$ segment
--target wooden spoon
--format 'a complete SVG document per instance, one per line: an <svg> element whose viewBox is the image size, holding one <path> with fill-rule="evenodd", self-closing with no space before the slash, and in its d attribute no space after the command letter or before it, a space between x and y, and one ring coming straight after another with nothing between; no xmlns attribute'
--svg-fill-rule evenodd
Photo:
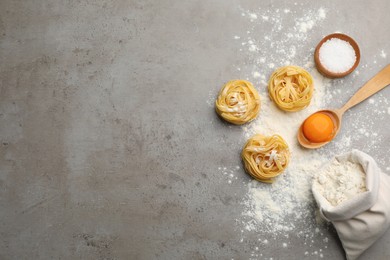
<svg viewBox="0 0 390 260"><path fill-rule="evenodd" d="M342 108L338 109L321 110L315 113L321 112L326 114L330 116L333 121L334 125L334 134L332 139L337 135L340 129L341 125L342 117L345 111L358 104L366 99L384 88L390 84L390 64L389 64L372 78L355 93L350 99ZM329 141L317 143L310 142L304 135L302 130L303 122L298 131L297 138L299 143L304 147L309 149L313 149L321 147L330 142L332 140Z"/></svg>

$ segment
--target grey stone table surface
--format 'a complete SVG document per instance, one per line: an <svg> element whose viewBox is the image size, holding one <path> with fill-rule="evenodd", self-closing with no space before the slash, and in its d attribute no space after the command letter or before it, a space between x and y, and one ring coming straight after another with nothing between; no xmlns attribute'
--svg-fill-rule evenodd
<svg viewBox="0 0 390 260"><path fill-rule="evenodd" d="M222 165L241 165L239 154L244 141L241 128L231 127L218 118L209 102L228 79L244 77L253 81L249 53L240 51L240 41L235 41L234 36L243 34L254 24L241 14L248 9L257 12L287 10L291 13L280 33L288 29L294 18L301 16L308 10L327 9L326 20L312 27L293 60L296 64L310 52L322 36L339 30L354 36L362 50L360 75L344 79L351 91L342 93L334 102L335 106L340 105L379 69L390 62L390 8L387 0L373 1L298 1L275 0L155 1L95 0L27 1L1 0L0 8L0 259L323 259L344 259L344 252L333 228L321 229L331 240L321 254L303 255L322 243L322 238L315 238L309 246L298 238L291 239L288 249L283 250L277 240L261 248L261 255L252 253L257 244L256 239L267 234L253 234L240 244L241 233L236 221L242 214L241 200L245 196L244 183L251 179L243 172L237 175L240 181L227 185L226 178L217 169ZM381 168L389 174L389 112L378 116L369 105L360 105L345 118L345 125L353 125L354 115L365 112L371 120L368 131L377 133L383 140L374 147L368 146L364 138L351 142L350 147L364 150L376 157ZM360 259L390 259L390 233L388 232ZM266 24L256 23L259 35L278 37ZM384 89L377 98L384 101L390 97L390 89ZM262 68L267 78L273 69ZM270 53L277 50L270 48L264 51ZM359 135L356 127L350 130Z"/></svg>

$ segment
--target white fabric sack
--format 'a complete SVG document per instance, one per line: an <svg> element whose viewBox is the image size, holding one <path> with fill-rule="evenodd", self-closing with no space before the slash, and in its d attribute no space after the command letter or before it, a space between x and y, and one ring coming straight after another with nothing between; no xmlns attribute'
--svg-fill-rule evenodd
<svg viewBox="0 0 390 260"><path fill-rule="evenodd" d="M377 240L386 232L390 225L390 177L381 171L372 157L358 150L351 150L353 151L336 157L339 162L348 161L360 164L366 174L366 185L367 191L359 194L351 199L343 202L336 206L332 206L313 185L312 191L320 211L322 217L328 221L331 221L335 228L341 241L348 260L352 260L356 259Z"/></svg>

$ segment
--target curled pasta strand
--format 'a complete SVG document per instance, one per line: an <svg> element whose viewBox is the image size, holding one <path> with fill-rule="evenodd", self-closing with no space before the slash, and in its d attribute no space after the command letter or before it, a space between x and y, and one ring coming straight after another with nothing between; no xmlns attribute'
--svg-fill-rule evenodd
<svg viewBox="0 0 390 260"><path fill-rule="evenodd" d="M232 80L225 84L220 91L217 99L215 104L216 108L216 112L225 120L229 122L234 124L239 125L246 123L256 118L259 112L260 108L260 97L258 93L251 83L247 81L243 80Z"/></svg>
<svg viewBox="0 0 390 260"><path fill-rule="evenodd" d="M268 89L270 97L276 104L281 110L292 112L302 110L310 104L314 88L312 76L305 70L297 66L287 66L276 69L269 79Z"/></svg>
<svg viewBox="0 0 390 260"><path fill-rule="evenodd" d="M268 183L272 183L274 178L282 173L289 163L290 154L288 146L284 139L280 135L265 136L258 134L249 139L242 150L242 157L246 171L254 178L259 181Z"/></svg>

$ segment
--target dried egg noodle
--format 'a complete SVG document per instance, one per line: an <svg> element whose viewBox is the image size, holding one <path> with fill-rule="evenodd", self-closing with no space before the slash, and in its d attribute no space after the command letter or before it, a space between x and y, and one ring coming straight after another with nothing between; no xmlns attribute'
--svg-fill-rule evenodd
<svg viewBox="0 0 390 260"><path fill-rule="evenodd" d="M225 84L223 88L220 90L219 95L216 101L216 111L222 118L231 123L238 125L240 125L255 119L259 112L260 108L260 98L258 93L251 83L247 81L243 80L232 80Z"/></svg>
<svg viewBox="0 0 390 260"><path fill-rule="evenodd" d="M283 138L279 135L265 136L258 134L249 139L245 145L241 155L243 160L246 171L254 178L259 181L269 183L273 183L273 178L281 174L287 166L289 162L290 154L288 146Z"/></svg>
<svg viewBox="0 0 390 260"><path fill-rule="evenodd" d="M292 112L301 110L310 104L313 92L313 78L307 71L302 68L295 66L286 66L277 69L271 76L268 87L270 97L276 104L281 110Z"/></svg>

